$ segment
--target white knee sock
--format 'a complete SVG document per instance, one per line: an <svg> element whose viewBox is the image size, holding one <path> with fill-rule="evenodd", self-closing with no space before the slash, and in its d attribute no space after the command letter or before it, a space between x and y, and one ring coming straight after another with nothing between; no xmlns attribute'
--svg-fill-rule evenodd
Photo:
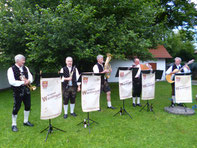
<svg viewBox="0 0 197 148"><path fill-rule="evenodd" d="M70 104L70 113L74 113L75 104Z"/></svg>
<svg viewBox="0 0 197 148"><path fill-rule="evenodd" d="M172 96L172 100L174 104L175 102L175 96Z"/></svg>
<svg viewBox="0 0 197 148"><path fill-rule="evenodd" d="M17 119L17 115L13 115L12 113L12 126L16 126L17 125L16 121Z"/></svg>
<svg viewBox="0 0 197 148"><path fill-rule="evenodd" d="M107 106L109 107L113 106L111 104L111 101L107 101Z"/></svg>
<svg viewBox="0 0 197 148"><path fill-rule="evenodd" d="M137 97L137 104L140 104L140 97Z"/></svg>
<svg viewBox="0 0 197 148"><path fill-rule="evenodd" d="M68 114L68 105L64 105L64 114Z"/></svg>
<svg viewBox="0 0 197 148"><path fill-rule="evenodd" d="M28 122L29 114L30 111L25 111L24 109L24 123L27 123Z"/></svg>
<svg viewBox="0 0 197 148"><path fill-rule="evenodd" d="M136 97L133 97L133 104L135 104Z"/></svg>

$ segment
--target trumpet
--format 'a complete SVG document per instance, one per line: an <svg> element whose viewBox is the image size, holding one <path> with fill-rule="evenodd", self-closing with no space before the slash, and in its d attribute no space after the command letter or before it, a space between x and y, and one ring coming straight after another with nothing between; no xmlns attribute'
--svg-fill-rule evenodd
<svg viewBox="0 0 197 148"><path fill-rule="evenodd" d="M31 86L33 85L29 84L26 86L32 91L36 90L36 86ZM23 80L21 81L27 80L23 74L21 73L20 79Z"/></svg>

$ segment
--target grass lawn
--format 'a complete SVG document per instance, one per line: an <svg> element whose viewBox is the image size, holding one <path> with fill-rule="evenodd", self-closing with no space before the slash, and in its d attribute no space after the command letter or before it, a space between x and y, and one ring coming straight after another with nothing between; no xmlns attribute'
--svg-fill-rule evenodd
<svg viewBox="0 0 197 148"><path fill-rule="evenodd" d="M125 107L134 119L130 119L128 115L120 116L121 115L113 116L119 109L122 105L122 103L119 99L118 87L118 83L111 84L112 96L112 105L116 107L116 110L107 109L105 94L101 94L101 112L90 112L90 118L100 123L98 124L92 124L90 127L91 131L90 135L88 128L84 129L82 124L78 126L76 125L85 118L86 118L87 114L82 112L81 105L80 94L78 94L75 111L79 115L75 118L70 116L66 119L63 119L63 111L61 116L52 120L52 125L66 131L65 133L59 131L55 131L49 135L47 142L44 141L46 137L47 131L40 133L41 130L48 126L48 120L40 120L40 96L39 89L32 93L32 108L30 116L30 121L36 126L32 127L23 127L23 104L18 114L17 124L19 131L15 133L11 131L11 116L13 104L12 90L7 90L0 92L0 147L4 148L7 147L13 148L14 147L69 147L91 147L89 148L98 147L139 147L139 148L144 147L167 148L174 147L183 148L181 147L190 148L197 147L197 115L189 116L173 115L164 111L164 106L169 106L170 102L171 86L166 82L156 82L156 94L155 99L151 101L153 103L155 114L145 111L139 112L140 107L133 108L131 99L127 99L125 102ZM193 86L193 98L195 98L195 94L197 94L197 86ZM197 102L194 99L193 104L187 104L187 106L191 108ZM145 101L141 101L142 105L146 103Z"/></svg>

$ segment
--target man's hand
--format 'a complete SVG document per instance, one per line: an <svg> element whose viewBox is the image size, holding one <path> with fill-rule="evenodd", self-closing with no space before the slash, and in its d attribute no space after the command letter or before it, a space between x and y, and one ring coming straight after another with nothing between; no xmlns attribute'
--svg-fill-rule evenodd
<svg viewBox="0 0 197 148"><path fill-rule="evenodd" d="M103 73L107 73L111 72L107 69L103 71Z"/></svg>
<svg viewBox="0 0 197 148"><path fill-rule="evenodd" d="M72 80L72 77L68 77L63 80L68 81Z"/></svg>
<svg viewBox="0 0 197 148"><path fill-rule="evenodd" d="M30 80L24 80L24 85L26 85L30 84Z"/></svg>

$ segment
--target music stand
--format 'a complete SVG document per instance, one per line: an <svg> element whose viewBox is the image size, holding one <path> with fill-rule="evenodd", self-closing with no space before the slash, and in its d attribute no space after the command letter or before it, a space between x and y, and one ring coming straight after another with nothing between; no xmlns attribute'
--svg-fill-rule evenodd
<svg viewBox="0 0 197 148"><path fill-rule="evenodd" d="M85 128L88 127L89 131L90 134L90 125L94 123L99 124L99 123L91 119L90 118L89 112L87 112L87 118L82 121L76 125L84 124L83 125ZM83 72L80 76L78 80L78 82L81 82L82 75L90 75L95 76L93 75L101 76L101 80L103 78L104 81L104 74L99 73L87 72ZM89 122L92 121L91 123Z"/></svg>
<svg viewBox="0 0 197 148"><path fill-rule="evenodd" d="M53 128L54 129L58 130L62 132L67 132L63 130L56 127L52 125L51 120L50 118L49 120L49 126L48 126L42 130L41 130L40 134L41 133L47 130L48 130L47 135L45 141L45 143L47 139L49 134L53 132ZM40 73L40 78L44 77L44 78L59 77L63 74L51 73Z"/></svg>
<svg viewBox="0 0 197 148"><path fill-rule="evenodd" d="M112 116L116 116L117 114L124 115L125 112L128 116L129 114L129 117L132 119L131 115L127 112L124 105L125 105L125 101L124 103L125 100L121 100L123 101L123 105L124 106L120 107L120 111L119 111ZM138 69L139 68L125 67L119 67L117 70L115 77L119 77L119 70L132 70L132 74L133 72L134 68L136 72Z"/></svg>
<svg viewBox="0 0 197 148"><path fill-rule="evenodd" d="M175 77L178 76L191 75L191 73L177 73L176 72ZM187 111L187 107L185 103L181 103L183 106L185 110L186 113Z"/></svg>
<svg viewBox="0 0 197 148"><path fill-rule="evenodd" d="M153 103L149 104L149 100L147 100L146 104L141 108L139 112L140 112L145 109L146 106L147 108L147 112L150 112L148 111L155 113L153 109L153 104L151 104ZM156 71L158 70L142 70L141 72L142 74L146 74L155 73L156 75ZM155 76L155 79L159 79L160 78L161 79L163 71L161 72L162 71L158 71L157 77Z"/></svg>

